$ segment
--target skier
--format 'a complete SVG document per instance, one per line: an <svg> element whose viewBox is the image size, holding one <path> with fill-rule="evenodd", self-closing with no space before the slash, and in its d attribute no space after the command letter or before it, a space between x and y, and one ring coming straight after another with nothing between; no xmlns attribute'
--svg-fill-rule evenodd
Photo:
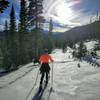
<svg viewBox="0 0 100 100"><path fill-rule="evenodd" d="M48 82L48 75L50 71L50 69L49 62L53 62L53 61L52 57L48 54L48 49L45 49L45 53L42 55L41 55L39 60L41 64L40 71L41 75L40 84L39 90L40 92L42 88L42 84L45 74L46 76L46 81L45 86L47 86Z"/></svg>

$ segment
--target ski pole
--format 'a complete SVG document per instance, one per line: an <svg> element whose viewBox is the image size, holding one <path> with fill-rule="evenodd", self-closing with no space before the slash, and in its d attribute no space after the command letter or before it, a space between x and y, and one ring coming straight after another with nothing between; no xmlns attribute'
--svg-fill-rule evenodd
<svg viewBox="0 0 100 100"><path fill-rule="evenodd" d="M52 92L53 88L53 64L52 62L51 74L51 89L50 89Z"/></svg>

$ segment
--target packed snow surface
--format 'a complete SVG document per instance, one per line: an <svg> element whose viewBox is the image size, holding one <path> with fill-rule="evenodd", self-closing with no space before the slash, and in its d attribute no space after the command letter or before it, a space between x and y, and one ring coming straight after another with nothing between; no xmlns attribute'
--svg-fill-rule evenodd
<svg viewBox="0 0 100 100"><path fill-rule="evenodd" d="M53 65L53 90L50 94L51 82L51 78L50 76L49 82L47 87L42 94L40 100L100 100L100 69L93 66L86 62L82 62L76 61L72 58L71 52L72 51L68 49L66 52L67 53L62 53L62 50L60 49L55 49L51 55L53 58L55 62L52 64L51 62L50 65L51 69ZM27 97L27 100L39 100L37 99L36 98L36 94L39 86L40 78L40 73L38 73L40 66L38 65L34 65L33 62L22 67L18 70L2 77L0 77L0 100L26 100ZM80 63L80 67L79 69L77 65L79 63ZM38 74L38 78L37 75L37 73ZM51 76L51 72L50 75Z"/></svg>

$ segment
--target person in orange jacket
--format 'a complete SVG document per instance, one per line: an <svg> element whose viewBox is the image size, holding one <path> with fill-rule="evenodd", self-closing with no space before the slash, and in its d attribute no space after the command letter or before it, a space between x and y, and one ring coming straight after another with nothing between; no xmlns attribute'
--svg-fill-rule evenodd
<svg viewBox="0 0 100 100"><path fill-rule="evenodd" d="M45 53L42 55L41 55L39 60L41 64L40 71L41 75L40 84L40 91L42 88L42 84L45 74L46 76L46 81L45 85L47 86L48 82L48 75L50 71L50 69L49 62L53 62L53 61L52 57L48 54L48 50L46 49L45 48Z"/></svg>

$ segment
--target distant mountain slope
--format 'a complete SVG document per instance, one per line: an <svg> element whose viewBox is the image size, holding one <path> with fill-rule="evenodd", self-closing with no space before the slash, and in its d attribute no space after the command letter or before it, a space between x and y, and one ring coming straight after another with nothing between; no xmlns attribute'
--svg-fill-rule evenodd
<svg viewBox="0 0 100 100"><path fill-rule="evenodd" d="M100 26L100 21L96 21L96 22L82 26L73 28L70 30L60 34L54 34L55 39L58 41L66 42L71 41L75 43L81 40L92 39L96 37L98 37L98 35L100 31L99 24Z"/></svg>

